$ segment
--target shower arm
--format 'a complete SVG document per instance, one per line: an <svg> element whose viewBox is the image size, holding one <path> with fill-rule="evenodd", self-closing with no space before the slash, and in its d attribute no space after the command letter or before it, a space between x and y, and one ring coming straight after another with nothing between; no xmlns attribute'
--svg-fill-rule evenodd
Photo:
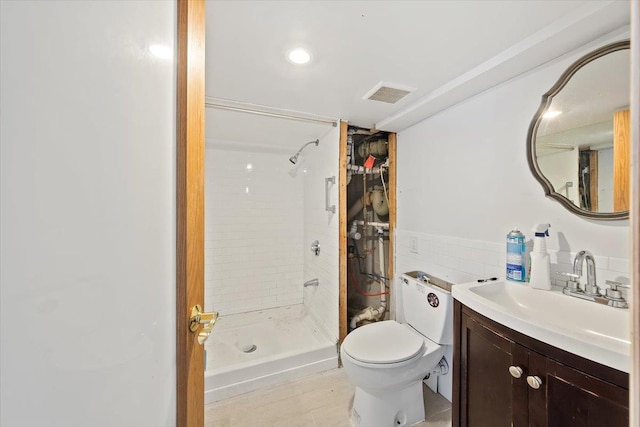
<svg viewBox="0 0 640 427"><path fill-rule="evenodd" d="M311 144L315 144L317 147L319 144L319 139L316 139L316 140L308 142L301 147L296 153L293 157L297 157L304 149L306 147Z"/></svg>

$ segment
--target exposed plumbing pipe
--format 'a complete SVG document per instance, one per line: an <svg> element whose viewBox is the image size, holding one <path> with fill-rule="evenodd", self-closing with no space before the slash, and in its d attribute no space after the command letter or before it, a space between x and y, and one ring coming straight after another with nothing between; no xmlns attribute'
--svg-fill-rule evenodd
<svg viewBox="0 0 640 427"><path fill-rule="evenodd" d="M357 220L353 222L357 224L358 225L369 226L377 228L389 229L389 223L381 222L367 222L365 225L365 222L361 220Z"/></svg>
<svg viewBox="0 0 640 427"><path fill-rule="evenodd" d="M382 227L377 228L378 238L379 265L380 272L380 276L385 277L385 268L384 245L384 231ZM380 285L381 286L380 293L381 293L380 300L379 315L378 319L382 319L387 306L385 290L386 292L386 284L384 279L379 279Z"/></svg>
<svg viewBox="0 0 640 427"><path fill-rule="evenodd" d="M389 212L389 207L387 195L382 189L374 188L373 190L364 193L362 197L358 198L349 209L347 213L347 221L350 221L360 213L365 206L371 206L379 216L386 216Z"/></svg>
<svg viewBox="0 0 640 427"><path fill-rule="evenodd" d="M353 317L350 323L351 329L355 329L358 323L364 320L375 320L379 317L378 310L374 309L369 306L361 311Z"/></svg>
<svg viewBox="0 0 640 427"><path fill-rule="evenodd" d="M354 161L353 156L353 138L354 130L349 128L347 135L347 157L346 161L347 165L347 184L348 186L352 178L352 174L350 170L351 163Z"/></svg>
<svg viewBox="0 0 640 427"><path fill-rule="evenodd" d="M354 221L349 232L349 238L353 239L354 240L358 240L362 237L361 233L358 232L358 225L356 221Z"/></svg>
<svg viewBox="0 0 640 427"><path fill-rule="evenodd" d="M383 318L387 306L386 295L386 285L384 279L379 279L380 287L381 285L380 306L376 309L369 306L358 313L351 319L350 325L351 329L355 329L358 323L364 320L379 320ZM380 268L380 275L384 277L384 231L382 228L378 228L378 245Z"/></svg>
<svg viewBox="0 0 640 427"><path fill-rule="evenodd" d="M289 160L292 164L296 164L299 156L304 149L306 147L311 144L315 144L317 147L319 144L319 139L316 139L316 140L305 143L294 155L289 158Z"/></svg>
<svg viewBox="0 0 640 427"><path fill-rule="evenodd" d="M349 221L358 215L358 214L364 207L364 197L366 196L364 196L357 199L348 211L347 216L347 220Z"/></svg>
<svg viewBox="0 0 640 427"><path fill-rule="evenodd" d="M371 254L372 242L369 242L369 231L366 225L368 219L368 215L366 207L367 181L367 176L363 174L362 176L363 184L363 194L362 198L363 208L363 225L363 248L365 254ZM369 261L370 265L368 269L365 270L373 273L373 261L372 257L367 257L364 261Z"/></svg>
<svg viewBox="0 0 640 427"><path fill-rule="evenodd" d="M378 167L370 168L366 168L363 166L359 166L352 164L347 164L347 170L349 171L353 174L377 174L383 171L383 169L387 166L383 165L382 165Z"/></svg>
<svg viewBox="0 0 640 427"><path fill-rule="evenodd" d="M449 366L447 361L445 357L443 356L436 367L435 367L428 373L424 379L428 379L433 375L437 376L444 375L448 374L449 370Z"/></svg>
<svg viewBox="0 0 640 427"><path fill-rule="evenodd" d="M353 158L353 137L354 131L353 129L349 129L347 135L347 169L349 169L349 165L351 165L354 159Z"/></svg>

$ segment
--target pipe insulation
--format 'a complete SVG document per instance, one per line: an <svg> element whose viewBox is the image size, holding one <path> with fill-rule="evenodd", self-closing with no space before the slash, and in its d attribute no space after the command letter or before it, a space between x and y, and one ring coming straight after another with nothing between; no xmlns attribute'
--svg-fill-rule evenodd
<svg viewBox="0 0 640 427"><path fill-rule="evenodd" d="M368 199L369 203L378 216L387 216L389 213L389 207L386 195L381 189L375 189L368 194Z"/></svg>
<svg viewBox="0 0 640 427"><path fill-rule="evenodd" d="M389 213L389 206L387 197L385 192L378 187L364 194L361 198L357 199L347 212L347 221L351 221L356 216L363 210L365 206L371 206L378 216L387 216Z"/></svg>
<svg viewBox="0 0 640 427"><path fill-rule="evenodd" d="M375 141L369 141L361 143L358 147L358 153L357 153L360 158L365 159L369 156L380 157L387 155L388 151L387 141L384 139L380 139Z"/></svg>

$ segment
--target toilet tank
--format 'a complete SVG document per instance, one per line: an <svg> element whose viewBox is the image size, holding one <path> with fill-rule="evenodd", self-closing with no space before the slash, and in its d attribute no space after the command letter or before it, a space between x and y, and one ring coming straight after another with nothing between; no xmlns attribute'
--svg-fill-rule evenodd
<svg viewBox="0 0 640 427"><path fill-rule="evenodd" d="M407 323L427 338L441 345L453 345L453 299L451 295L451 284L426 273L416 271L400 275L400 284L402 295L403 312Z"/></svg>

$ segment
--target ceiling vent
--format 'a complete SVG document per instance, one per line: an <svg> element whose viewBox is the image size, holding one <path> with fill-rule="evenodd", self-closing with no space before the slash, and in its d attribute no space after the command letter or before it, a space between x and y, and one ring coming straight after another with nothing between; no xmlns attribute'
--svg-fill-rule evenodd
<svg viewBox="0 0 640 427"><path fill-rule="evenodd" d="M397 84L385 82L380 82L362 98L365 99L393 104L394 104L415 90L415 88Z"/></svg>

